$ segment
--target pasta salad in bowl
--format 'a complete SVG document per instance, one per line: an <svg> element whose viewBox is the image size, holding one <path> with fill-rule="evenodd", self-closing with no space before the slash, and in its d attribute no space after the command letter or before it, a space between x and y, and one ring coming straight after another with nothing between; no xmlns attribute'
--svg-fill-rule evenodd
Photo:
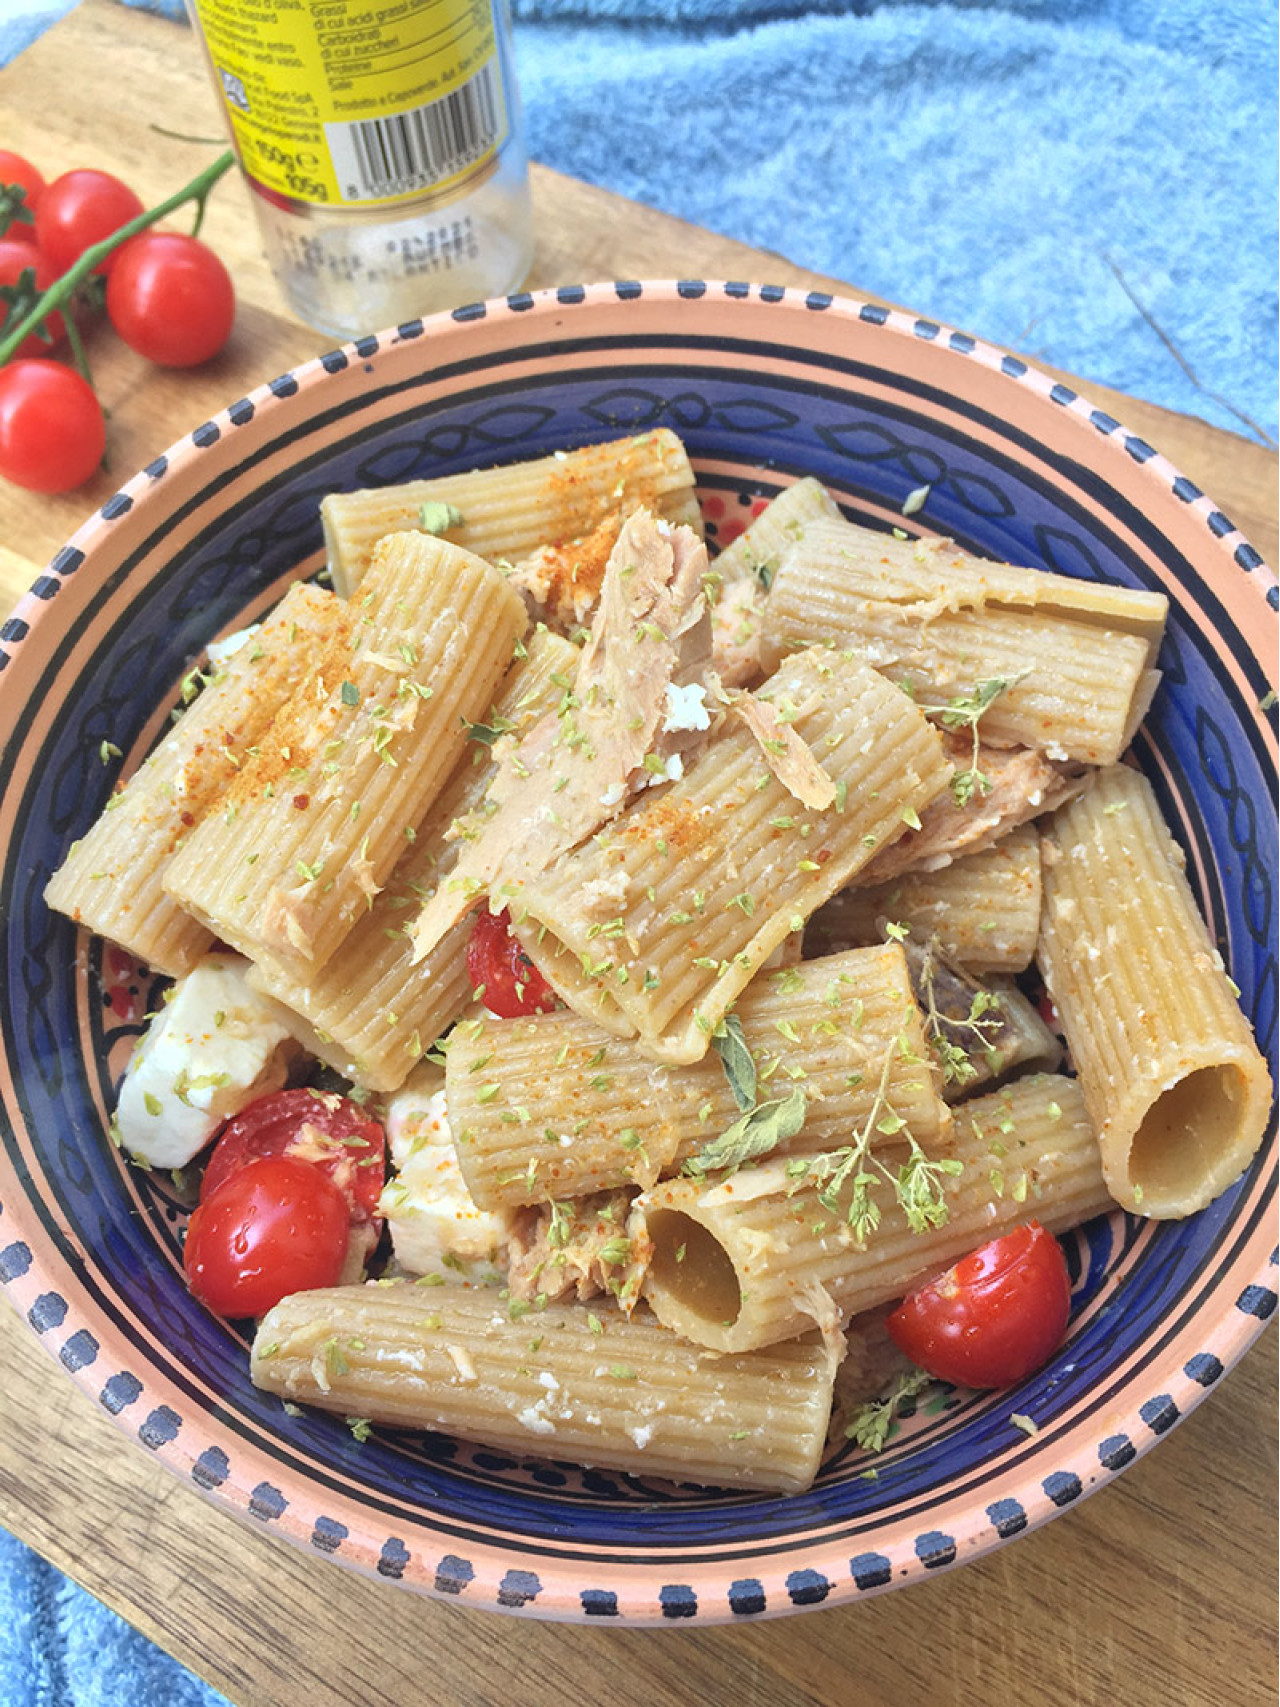
<svg viewBox="0 0 1280 1707"><path fill-rule="evenodd" d="M864 1596L998 1545L1104 1484L1205 1395L1274 1310L1275 880L1274 578L1211 502L1118 423L1012 357L913 316L810 294L689 282L566 289L476 306L347 346L237 402L128 483L56 558L6 632L3 822L6 978L0 1267L14 1300L61 1299L49 1346L117 1421L216 1500L330 1557L415 1588L542 1617L733 1618Z"/></svg>

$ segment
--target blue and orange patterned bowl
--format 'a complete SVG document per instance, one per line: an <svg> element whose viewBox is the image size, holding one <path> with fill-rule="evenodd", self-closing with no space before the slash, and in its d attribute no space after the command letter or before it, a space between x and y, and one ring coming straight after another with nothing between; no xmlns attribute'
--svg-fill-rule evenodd
<svg viewBox="0 0 1280 1707"><path fill-rule="evenodd" d="M1247 1174L1207 1211L1179 1224L1102 1218L1069 1240L1076 1289L1071 1336L1052 1365L1015 1391L979 1396L936 1389L893 1436L871 1480L853 1447L834 1453L810 1493L789 1499L725 1494L506 1456L436 1436L380 1429L362 1444L336 1418L291 1414L249 1384L245 1343L190 1300L180 1272L181 1206L159 1179L129 1169L105 1136L113 1083L147 1007L148 977L115 949L80 936L41 901L47 875L161 729L180 680L207 640L263 611L290 579L322 564L318 501L325 493L529 457L663 424L684 437L697 470L711 537L728 542L757 500L801 472L819 476L855 518L890 528L914 488L930 488L909 529L949 534L982 555L1168 592L1174 609L1161 659L1165 679L1135 750L1188 854L1188 869L1265 1051L1276 1048L1276 581L1229 520L1153 448L1071 391L995 348L910 315L778 288L687 282L577 287L473 307L347 346L231 404L126 484L59 553L0 635L0 835L4 932L0 1280L52 1355L142 1446L228 1507L330 1558L465 1603L558 1619L729 1620L856 1598L984 1553L1103 1486L1195 1406L1250 1344L1276 1306L1275 1132ZM104 740L125 756L103 765Z"/></svg>

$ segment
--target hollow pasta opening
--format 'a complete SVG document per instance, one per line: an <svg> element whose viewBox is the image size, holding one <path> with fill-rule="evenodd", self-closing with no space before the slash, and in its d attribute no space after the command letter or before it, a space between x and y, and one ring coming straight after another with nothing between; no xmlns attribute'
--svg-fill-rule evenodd
<svg viewBox="0 0 1280 1707"><path fill-rule="evenodd" d="M1142 1207L1152 1214L1198 1187L1206 1177L1218 1178L1233 1149L1240 1143L1249 1089L1245 1074L1232 1063L1195 1069L1155 1100L1135 1134L1127 1162L1131 1184L1142 1192Z"/></svg>
<svg viewBox="0 0 1280 1707"><path fill-rule="evenodd" d="M676 1210L655 1210L647 1216L647 1230L654 1247L650 1270L650 1283L684 1309L712 1324L729 1325L736 1321L742 1306L741 1290L733 1264L719 1241L700 1222Z"/></svg>

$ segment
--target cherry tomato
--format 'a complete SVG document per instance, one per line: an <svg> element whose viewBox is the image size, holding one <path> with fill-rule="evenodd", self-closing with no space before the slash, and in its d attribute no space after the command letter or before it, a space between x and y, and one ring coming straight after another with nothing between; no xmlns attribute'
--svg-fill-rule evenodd
<svg viewBox="0 0 1280 1707"><path fill-rule="evenodd" d="M504 910L496 915L483 911L478 916L466 950L467 972L473 988L492 1012L504 1018L514 1018L536 1012L547 1012L556 1006L556 995L510 931L510 914Z"/></svg>
<svg viewBox="0 0 1280 1707"><path fill-rule="evenodd" d="M0 367L0 476L21 486L46 493L68 491L82 484L96 472L105 450L105 424L102 411L90 385L71 368L49 360L20 360Z"/></svg>
<svg viewBox="0 0 1280 1707"><path fill-rule="evenodd" d="M185 1269L192 1294L216 1313L229 1317L260 1316L289 1293L335 1285L341 1276L349 1239L348 1203L342 1192L320 1168L281 1154L249 1161L194 1210L189 1222L184 1253Z"/></svg>
<svg viewBox="0 0 1280 1707"><path fill-rule="evenodd" d="M35 292L41 292L54 282L56 275L51 272L45 259L31 243L14 239L12 234L16 227L11 227L9 234L0 239L0 286L12 287L17 285L24 272L32 270ZM55 311L47 317L46 325L51 337L47 342L34 332L24 338L15 351L12 359L22 359L50 353L65 337L65 322L62 313ZM3 317L4 304L0 302L0 317Z"/></svg>
<svg viewBox="0 0 1280 1707"><path fill-rule="evenodd" d="M1018 1382L1046 1363L1063 1339L1069 1317L1070 1285L1065 1259L1057 1240L1034 1220L970 1253L942 1275L913 1290L888 1319L888 1331L900 1350L934 1377L974 1388L994 1388Z"/></svg>
<svg viewBox="0 0 1280 1707"><path fill-rule="evenodd" d="M7 150L0 149L0 203L11 216L11 221L3 235L8 238L35 244L34 224L29 220L21 220L12 217L15 204L30 212L34 210L45 187L45 180L37 168L22 156ZM23 193L21 199L6 197L5 190L20 189Z"/></svg>
<svg viewBox="0 0 1280 1707"><path fill-rule="evenodd" d="M105 239L145 210L136 193L115 176L97 169L81 168L63 174L44 189L37 204L35 226L37 244L56 275L65 272L92 245ZM119 251L101 263L97 271L109 273Z"/></svg>
<svg viewBox="0 0 1280 1707"><path fill-rule="evenodd" d="M148 230L128 240L114 256L106 293L106 309L114 328L128 345L155 363L172 367L187 367L207 360L222 348L230 334L235 314L235 294L229 273L214 251L194 237Z"/></svg>
<svg viewBox="0 0 1280 1707"><path fill-rule="evenodd" d="M350 1220L359 1224L374 1219L387 1167L384 1128L350 1100L301 1088L273 1093L256 1100L228 1122L218 1139L204 1172L199 1201L206 1202L248 1163L269 1156L286 1156L311 1163L337 1186L348 1204Z"/></svg>

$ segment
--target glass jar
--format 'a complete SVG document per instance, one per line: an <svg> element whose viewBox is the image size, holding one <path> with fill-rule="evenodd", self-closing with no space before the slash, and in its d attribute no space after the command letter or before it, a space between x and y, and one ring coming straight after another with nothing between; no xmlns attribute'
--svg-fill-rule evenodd
<svg viewBox="0 0 1280 1707"><path fill-rule="evenodd" d="M343 339L520 286L533 253L527 165L506 0L188 0L223 102L274 274L293 312L316 328Z"/></svg>

